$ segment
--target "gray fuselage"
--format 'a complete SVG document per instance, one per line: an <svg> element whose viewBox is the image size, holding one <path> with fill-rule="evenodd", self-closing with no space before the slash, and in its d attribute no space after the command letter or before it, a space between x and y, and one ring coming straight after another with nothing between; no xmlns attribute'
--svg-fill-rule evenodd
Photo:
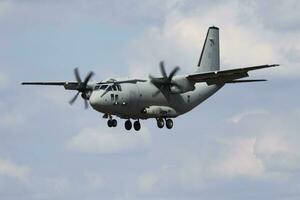
<svg viewBox="0 0 300 200"><path fill-rule="evenodd" d="M195 90L184 93L171 94L167 92L162 91L155 95L154 95L159 89L149 81L146 82L126 83L120 84L122 90L109 91L101 90L94 90L91 95L89 101L92 107L97 111L108 114L117 116L126 119L141 119L165 117L170 118L174 118L191 110L218 91L224 85L211 85L209 86L205 83L195 83ZM164 112L152 114L143 112L146 108L165 109L170 109L170 112Z"/></svg>

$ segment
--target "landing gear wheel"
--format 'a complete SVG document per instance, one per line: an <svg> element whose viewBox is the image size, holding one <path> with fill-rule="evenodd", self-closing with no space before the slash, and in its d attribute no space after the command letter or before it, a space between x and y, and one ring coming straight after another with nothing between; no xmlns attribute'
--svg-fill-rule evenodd
<svg viewBox="0 0 300 200"><path fill-rule="evenodd" d="M172 119L166 119L166 126L169 130L170 129L173 127L173 123Z"/></svg>
<svg viewBox="0 0 300 200"><path fill-rule="evenodd" d="M107 121L107 123L108 127L112 127L113 125L112 120L111 119Z"/></svg>
<svg viewBox="0 0 300 200"><path fill-rule="evenodd" d="M125 123L125 129L127 130L131 130L132 126L132 124L130 120L126 120Z"/></svg>
<svg viewBox="0 0 300 200"><path fill-rule="evenodd" d="M134 124L134 128L137 132L138 131L141 129L141 125L139 121L135 121Z"/></svg>
<svg viewBox="0 0 300 200"><path fill-rule="evenodd" d="M163 128L164 126L164 120L162 118L158 118L160 119L157 119L157 125L159 128Z"/></svg>
<svg viewBox="0 0 300 200"><path fill-rule="evenodd" d="M114 119L112 120L111 121L112 127L116 127L117 125L117 121L118 120Z"/></svg>

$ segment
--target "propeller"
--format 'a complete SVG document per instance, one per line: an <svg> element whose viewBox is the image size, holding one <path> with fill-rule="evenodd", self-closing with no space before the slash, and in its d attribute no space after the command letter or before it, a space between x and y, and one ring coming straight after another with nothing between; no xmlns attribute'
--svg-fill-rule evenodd
<svg viewBox="0 0 300 200"><path fill-rule="evenodd" d="M181 89L181 86L175 82L171 80L173 79L173 77L177 74L180 69L177 65L172 71L171 71L169 75L167 75L165 68L164 62L162 60L159 64L161 73L163 77L161 78L156 78L150 75L149 77L152 83L158 87L159 89L158 91L153 94L153 96L157 96L161 91L161 90L166 89L169 91L171 91L171 87L174 86L180 89Z"/></svg>
<svg viewBox="0 0 300 200"><path fill-rule="evenodd" d="M92 89L88 88L88 83L94 74L92 71L88 73L83 82L80 76L78 68L75 68L74 70L74 74L77 81L77 83L76 90L78 91L77 94L68 102L72 105L77 99L80 93L81 93L81 97L84 99L85 109L89 108L88 107L88 103L87 101L89 98L89 93L91 90Z"/></svg>

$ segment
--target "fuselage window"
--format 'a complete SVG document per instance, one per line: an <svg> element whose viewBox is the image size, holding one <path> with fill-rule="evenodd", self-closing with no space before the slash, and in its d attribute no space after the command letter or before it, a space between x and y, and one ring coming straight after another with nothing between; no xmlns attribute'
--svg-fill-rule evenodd
<svg viewBox="0 0 300 200"><path fill-rule="evenodd" d="M121 91L122 91L122 89L120 85L117 85L118 90Z"/></svg>
<svg viewBox="0 0 300 200"><path fill-rule="evenodd" d="M102 85L100 88L100 90L105 90L107 87L107 85Z"/></svg>
<svg viewBox="0 0 300 200"><path fill-rule="evenodd" d="M112 86L113 90L113 91L117 91L117 89L116 85L114 85Z"/></svg>

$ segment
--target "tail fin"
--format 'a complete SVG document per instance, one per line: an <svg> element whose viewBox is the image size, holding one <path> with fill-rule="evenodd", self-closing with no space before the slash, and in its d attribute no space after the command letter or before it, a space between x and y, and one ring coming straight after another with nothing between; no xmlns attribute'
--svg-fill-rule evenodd
<svg viewBox="0 0 300 200"><path fill-rule="evenodd" d="M203 48L200 57L198 64L198 68L197 72L201 72L216 71L220 69L220 61L219 42L219 28L213 26L209 28L207 34Z"/></svg>

